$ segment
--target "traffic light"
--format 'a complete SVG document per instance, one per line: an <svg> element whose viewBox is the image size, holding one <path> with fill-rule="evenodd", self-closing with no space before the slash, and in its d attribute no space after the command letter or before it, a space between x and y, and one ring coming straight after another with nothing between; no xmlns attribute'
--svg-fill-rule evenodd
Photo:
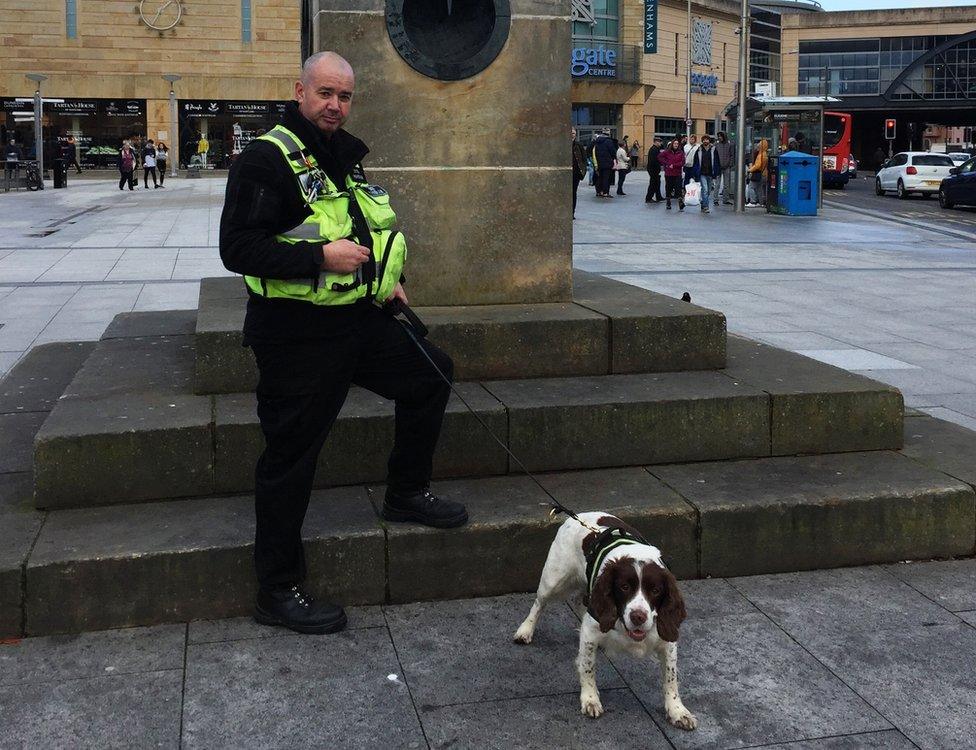
<svg viewBox="0 0 976 750"><path fill-rule="evenodd" d="M888 140L894 140L896 137L896 120L892 118L885 119L885 138Z"/></svg>

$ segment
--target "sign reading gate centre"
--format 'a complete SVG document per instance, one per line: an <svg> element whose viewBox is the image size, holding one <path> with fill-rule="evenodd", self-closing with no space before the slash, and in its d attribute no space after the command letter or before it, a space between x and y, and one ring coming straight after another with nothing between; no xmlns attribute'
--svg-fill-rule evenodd
<svg viewBox="0 0 976 750"><path fill-rule="evenodd" d="M617 52L612 49L607 49L603 44L597 48L579 47L572 49L571 74L575 77L597 77L614 78L617 74Z"/></svg>

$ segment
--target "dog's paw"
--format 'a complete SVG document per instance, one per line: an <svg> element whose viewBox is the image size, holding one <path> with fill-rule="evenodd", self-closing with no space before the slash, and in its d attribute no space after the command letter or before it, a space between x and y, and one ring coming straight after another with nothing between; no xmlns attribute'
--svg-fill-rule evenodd
<svg viewBox="0 0 976 750"><path fill-rule="evenodd" d="M518 644L529 644L532 642L533 634L533 629L523 624L516 632L513 638L513 641Z"/></svg>
<svg viewBox="0 0 976 750"><path fill-rule="evenodd" d="M697 727L697 719L692 713L682 706L680 708L667 712L667 718L670 724L680 729L691 731Z"/></svg>
<svg viewBox="0 0 976 750"><path fill-rule="evenodd" d="M591 718L598 718L603 715L604 710L598 694L595 693L591 694L581 694L581 713Z"/></svg>

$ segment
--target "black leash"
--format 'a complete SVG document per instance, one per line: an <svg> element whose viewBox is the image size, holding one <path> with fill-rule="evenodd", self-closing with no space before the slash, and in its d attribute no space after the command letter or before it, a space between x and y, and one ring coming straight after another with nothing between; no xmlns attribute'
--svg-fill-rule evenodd
<svg viewBox="0 0 976 750"><path fill-rule="evenodd" d="M550 518L554 518L558 513L562 513L575 520L586 528L598 533L602 531L581 520L575 512L565 506L550 492L542 484L526 467L523 463L491 429L463 397L450 379L446 377L418 339L426 337L429 331L413 310L399 299L394 298L381 308L397 321L437 373L492 438L522 470L551 500ZM407 320L401 320L397 315L402 315Z"/></svg>

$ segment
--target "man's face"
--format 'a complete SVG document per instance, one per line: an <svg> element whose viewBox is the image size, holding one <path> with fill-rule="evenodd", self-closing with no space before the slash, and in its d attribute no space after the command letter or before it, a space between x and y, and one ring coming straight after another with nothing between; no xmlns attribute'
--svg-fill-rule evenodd
<svg viewBox="0 0 976 750"><path fill-rule="evenodd" d="M572 128L571 133L572 140L576 140L577 136L577 133L575 129L573 129Z"/></svg>
<svg viewBox="0 0 976 750"><path fill-rule="evenodd" d="M354 88L354 75L348 67L335 61L323 60L310 71L306 81L296 81L295 94L301 114L324 133L330 135L337 131L347 120L351 106Z"/></svg>

